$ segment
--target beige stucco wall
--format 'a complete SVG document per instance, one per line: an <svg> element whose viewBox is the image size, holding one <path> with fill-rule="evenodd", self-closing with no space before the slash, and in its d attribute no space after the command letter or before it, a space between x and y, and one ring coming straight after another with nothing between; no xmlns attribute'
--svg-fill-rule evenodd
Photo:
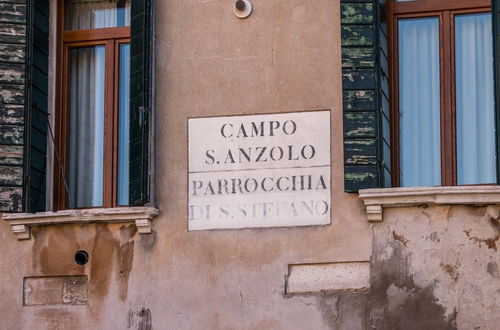
<svg viewBox="0 0 500 330"><path fill-rule="evenodd" d="M6 221L0 220L0 329L374 329L496 329L500 321L497 311L500 297L499 258L499 207L477 198L483 206L447 205L435 206L411 200L420 206L383 208L383 221L370 224L358 194L343 193L342 93L341 76L339 2L328 0L253 0L254 12L247 20L238 20L232 12L233 2L228 0L156 0L156 119L155 204L161 214L153 223L153 234L140 235L133 224L50 225L33 228L31 240L18 241ZM188 155L187 119L195 117L289 112L331 109L331 139L323 142L331 144L332 206L331 225L312 227L199 231L187 232L187 182ZM51 305L23 306L23 278L52 276L87 275L87 305L75 306ZM90 252L90 262L84 266L77 266L72 258L80 248ZM38 278L32 278L26 294L36 302L31 292L44 288L36 285ZM47 291L48 300L59 300ZM336 290L350 286L359 290ZM316 293L303 293L311 288Z"/></svg>
<svg viewBox="0 0 500 330"><path fill-rule="evenodd" d="M325 329L331 327L330 301L311 296L284 297L284 286L289 264L368 261L371 254L371 234L362 203L356 195L343 193L342 107L339 2L328 0L253 0L254 12L247 20L239 20L232 12L233 1L205 0L156 0L156 153L155 204L160 211L151 235L138 235L132 225L65 225L34 228L30 241L17 241L6 222L0 221L0 309L2 317L0 329L145 329L152 322L154 329ZM286 112L331 108L331 140L332 162L332 224L326 226L295 228L255 229L187 232L187 119L193 117ZM22 306L23 277L85 274L89 276L88 306ZM73 256L77 249L86 249L91 255L89 264L83 267L74 265ZM351 310L353 324L359 324L362 312Z"/></svg>

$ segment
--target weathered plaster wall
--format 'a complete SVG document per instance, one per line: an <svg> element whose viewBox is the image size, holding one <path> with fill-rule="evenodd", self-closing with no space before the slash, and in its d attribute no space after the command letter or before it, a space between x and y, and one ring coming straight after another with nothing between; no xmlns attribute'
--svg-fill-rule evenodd
<svg viewBox="0 0 500 330"><path fill-rule="evenodd" d="M371 324L377 329L497 329L500 322L498 307L500 303L500 277L499 273L500 257L498 250L500 243L499 207L448 206L384 209L384 222L374 225L374 244L371 264L372 278L369 302Z"/></svg>
<svg viewBox="0 0 500 330"><path fill-rule="evenodd" d="M343 193L342 108L339 2L329 0L253 0L254 12L247 20L239 20L232 12L233 1L164 0L156 2L156 175L156 206L161 210L152 235L138 235L131 227L118 225L54 226L34 229L31 241L17 241L4 221L0 221L1 328L12 329L235 329L329 329L332 325L333 305L346 306L360 304L357 297L341 298L327 296L284 296L285 278L290 264L354 261L368 261L371 253L371 238L362 203L356 195ZM191 117L299 111L331 108L331 133L332 153L332 225L316 227L187 232L187 119ZM88 275L88 306L22 306L23 276ZM75 266L73 256L78 248L90 252L90 262L85 266ZM346 324L361 324L365 318L344 315ZM345 307L345 313L360 315L356 308Z"/></svg>
<svg viewBox="0 0 500 330"><path fill-rule="evenodd" d="M63 225L34 228L31 241L17 241L6 222L0 220L0 329L365 329L494 329L498 322L499 289L498 220L496 208L456 207L402 208L385 210L384 222L370 226L358 195L343 193L342 113L339 2L330 0L254 0L254 13L246 20L239 20L232 14L232 1L157 0L156 81L156 206L161 210L152 235L139 235L132 225ZM193 117L310 110L331 108L331 140L332 156L332 225L317 227L201 231L187 232L187 119ZM291 265L359 261L369 261L371 256L371 288L357 291L285 294L285 278ZM88 304L84 306L23 306L23 277L60 275L86 275L88 279ZM91 261L85 266L74 265L73 256L78 249L89 251Z"/></svg>

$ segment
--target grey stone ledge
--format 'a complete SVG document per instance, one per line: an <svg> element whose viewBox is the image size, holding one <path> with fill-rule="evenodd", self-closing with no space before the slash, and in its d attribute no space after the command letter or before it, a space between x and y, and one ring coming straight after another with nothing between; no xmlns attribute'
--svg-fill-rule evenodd
<svg viewBox="0 0 500 330"><path fill-rule="evenodd" d="M139 233L143 234L147 234L151 233L151 222L158 214L158 209L151 207L119 207L115 208L103 208L81 209L63 210L55 212L23 213L5 213L0 216L9 223L14 234L16 234L18 240L27 239L31 238L30 231L30 227L44 225L71 224L106 223L126 223L131 222L136 224Z"/></svg>
<svg viewBox="0 0 500 330"><path fill-rule="evenodd" d="M477 185L475 186L455 186L421 187L388 188L376 189L365 189L359 191L359 197L365 204L369 221L383 221L383 209L391 207L402 207L426 205L491 205L500 204L500 186L494 185Z"/></svg>

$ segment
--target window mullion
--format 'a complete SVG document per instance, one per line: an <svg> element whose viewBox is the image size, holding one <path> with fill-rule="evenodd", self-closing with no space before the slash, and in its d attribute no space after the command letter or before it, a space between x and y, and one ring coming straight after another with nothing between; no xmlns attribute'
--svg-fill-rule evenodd
<svg viewBox="0 0 500 330"><path fill-rule="evenodd" d="M112 193L111 197L113 206L117 206L118 204L117 199L118 201L118 147L119 125L119 96L120 82L119 71L120 59L119 55L120 51L120 41L116 39L117 40L113 40L113 61L114 59L113 67L114 71L113 80L114 81L113 88L113 141L112 150L113 156L112 173Z"/></svg>
<svg viewBox="0 0 500 330"><path fill-rule="evenodd" d="M443 11L441 18L441 53L440 51L441 78L441 153L442 185L449 186L454 185L456 181L455 174L455 133L454 125L455 126L453 94L453 83L454 79L453 75L453 71L452 32L452 19L450 11Z"/></svg>
<svg viewBox="0 0 500 330"><path fill-rule="evenodd" d="M457 185L457 150L456 146L457 142L456 119L456 85L455 81L456 77L455 60L455 17L452 11L448 12L450 16L449 41L449 53L450 55L448 63L450 67L450 76L448 81L450 88L451 93L449 94L450 102L450 128L452 140L449 147L452 156L451 161L451 166L450 170L452 173L452 181L451 185Z"/></svg>
<svg viewBox="0 0 500 330"><path fill-rule="evenodd" d="M106 63L105 84L106 88L105 93L105 134L104 157L104 207L112 207L114 202L113 194L115 190L113 182L114 150L114 145L115 131L114 127L115 105L114 97L115 93L114 79L115 71L115 44L114 40L108 40L106 43Z"/></svg>

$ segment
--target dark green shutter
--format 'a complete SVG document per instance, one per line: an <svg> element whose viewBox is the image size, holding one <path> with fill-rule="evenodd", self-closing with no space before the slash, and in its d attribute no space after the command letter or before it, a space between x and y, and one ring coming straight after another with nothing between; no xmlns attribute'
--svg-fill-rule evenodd
<svg viewBox="0 0 500 330"><path fill-rule="evenodd" d="M45 209L46 120L47 106L48 34L48 0L10 0L0 2L0 212L38 211Z"/></svg>
<svg viewBox="0 0 500 330"><path fill-rule="evenodd" d="M385 5L377 0L341 0L342 65L343 87L344 143L344 186L346 192L356 192L361 189L391 186L390 145L390 123L388 93L389 88L388 83L387 41L385 24L381 19L384 15Z"/></svg>
<svg viewBox="0 0 500 330"><path fill-rule="evenodd" d="M492 9L493 37L494 64L495 72L494 76L495 84L495 109L496 131L496 150L497 172L497 184L500 184L500 0L493 0L492 3L493 8Z"/></svg>
<svg viewBox="0 0 500 330"><path fill-rule="evenodd" d="M26 90L26 105L25 136L28 143L25 151L26 155L25 170L26 175L25 182L25 198L27 202L26 211L31 212L45 211L46 169L48 106L48 66L49 44L48 40L49 28L49 0L30 0L28 5L27 40L27 57L26 75L27 79Z"/></svg>
<svg viewBox="0 0 500 330"><path fill-rule="evenodd" d="M149 138L150 130L149 128L152 110L152 86L151 82L152 72L152 0L132 0L131 17L131 65L130 98L130 178L129 190L130 205L143 205L149 202L150 176L149 152L150 154Z"/></svg>

